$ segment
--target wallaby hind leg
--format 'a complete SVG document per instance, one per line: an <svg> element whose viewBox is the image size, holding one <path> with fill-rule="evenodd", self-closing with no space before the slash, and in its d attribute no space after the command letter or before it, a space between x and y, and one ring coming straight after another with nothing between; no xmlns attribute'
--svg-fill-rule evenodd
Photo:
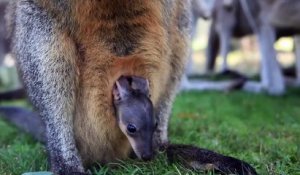
<svg viewBox="0 0 300 175"><path fill-rule="evenodd" d="M292 73L292 75L288 74L286 75L289 77L285 77L285 81L287 86L296 87L300 87L300 40L299 35L295 35L294 37L295 51L295 69L291 69ZM285 73L288 71L283 72Z"/></svg>
<svg viewBox="0 0 300 175"><path fill-rule="evenodd" d="M295 35L295 39L296 53L296 58L295 56L296 60L296 82L297 86L300 86L300 37L298 34L296 37Z"/></svg>
<svg viewBox="0 0 300 175"><path fill-rule="evenodd" d="M268 24L263 24L260 27L258 36L259 40L259 45L261 53L262 60L261 63L261 79L263 88L265 88L269 94L276 95L280 95L284 93L285 91L285 85L283 75L281 71L280 66L276 59L276 52L273 46L275 42L275 32L273 27L272 27Z"/></svg>
<svg viewBox="0 0 300 175"><path fill-rule="evenodd" d="M228 68L228 64L226 63L228 63L227 58L230 48L230 42L232 34L231 29L221 29L223 30L218 33L220 33L221 45L221 50L220 50L222 58L223 58L222 67L222 72L223 72L230 68Z"/></svg>
<svg viewBox="0 0 300 175"><path fill-rule="evenodd" d="M208 45L206 51L206 73L212 73L214 71L216 59L219 51L219 37L216 31L216 26L213 22L210 27L210 31L208 41Z"/></svg>
<svg viewBox="0 0 300 175"><path fill-rule="evenodd" d="M84 169L74 141L73 128L73 117L76 95L76 51L75 46L71 39L56 26L54 20L48 15L46 11L35 5L33 1L14 1L17 3L15 17L16 23L14 37L14 50L22 75L23 80L29 96L34 105L38 109L43 120L46 126L47 143L47 147L50 159L51 169L55 174L63 175L80 174L84 174Z"/></svg>
<svg viewBox="0 0 300 175"><path fill-rule="evenodd" d="M272 95L282 95L285 91L285 84L283 75L281 71L280 66L276 59L276 52L273 46L273 45L275 41L275 32L273 27L268 24L268 22L262 22L261 26L259 26L258 36L261 55L261 81L260 83L256 82L246 82L244 86L244 90L258 93L264 91Z"/></svg>

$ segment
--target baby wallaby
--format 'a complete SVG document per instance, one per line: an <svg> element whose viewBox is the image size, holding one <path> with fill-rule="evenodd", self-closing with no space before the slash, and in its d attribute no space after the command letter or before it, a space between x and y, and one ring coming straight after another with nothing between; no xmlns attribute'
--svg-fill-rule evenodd
<svg viewBox="0 0 300 175"><path fill-rule="evenodd" d="M137 157L144 160L150 160L154 154L152 147L152 138L156 125L154 117L154 111L149 92L149 84L147 80L141 77L129 76L122 76L116 82L113 90L114 102L118 124L122 131L127 137ZM177 161L189 168L200 170L213 170L220 173L225 174L252 175L257 175L255 169L245 162L232 157L225 156L212 151L196 147L190 145L169 144L163 145L169 161L172 162Z"/></svg>
<svg viewBox="0 0 300 175"><path fill-rule="evenodd" d="M150 160L153 156L152 139L155 128L155 124L153 112L153 106L151 101L149 97L149 84L147 80L139 77L131 76L127 77L123 76L118 79L113 88L114 103L117 119L118 124L123 133L126 135L137 157L144 160Z"/></svg>

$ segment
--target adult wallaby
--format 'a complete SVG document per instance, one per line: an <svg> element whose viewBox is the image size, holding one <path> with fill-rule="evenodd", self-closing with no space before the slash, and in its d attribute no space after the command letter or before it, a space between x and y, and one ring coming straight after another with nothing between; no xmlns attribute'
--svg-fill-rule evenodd
<svg viewBox="0 0 300 175"><path fill-rule="evenodd" d="M155 147L168 142L167 131L169 117L173 100L187 60L190 20L190 0L154 0L150 1L138 0L133 1L123 0L51 0L18 0L11 1L8 13L8 25L12 38L13 53L17 61L28 96L39 113L46 126L47 148L52 171L56 174L85 174L85 168L96 162L105 163L128 157L131 147L128 140L117 125L112 100L111 92L116 81L121 75L130 75L139 76L149 80L150 93L154 108L154 115L158 124L153 136L153 143Z"/></svg>

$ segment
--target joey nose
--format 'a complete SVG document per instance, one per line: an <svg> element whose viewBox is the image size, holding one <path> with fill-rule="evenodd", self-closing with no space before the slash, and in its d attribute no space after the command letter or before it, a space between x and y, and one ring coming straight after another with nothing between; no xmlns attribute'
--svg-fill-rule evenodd
<svg viewBox="0 0 300 175"><path fill-rule="evenodd" d="M151 160L152 158L152 154L150 153L146 153L142 154L142 160L147 161Z"/></svg>

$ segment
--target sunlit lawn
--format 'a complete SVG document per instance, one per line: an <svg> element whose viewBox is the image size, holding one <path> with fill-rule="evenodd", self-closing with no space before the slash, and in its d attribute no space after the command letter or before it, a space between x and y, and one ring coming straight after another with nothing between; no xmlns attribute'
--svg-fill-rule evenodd
<svg viewBox="0 0 300 175"><path fill-rule="evenodd" d="M220 93L218 92L192 92L180 94L177 98L174 106L169 129L169 133L171 142L178 143L192 144L224 154L233 156L248 162L256 168L260 174L289 174L291 175L300 174L300 90L291 90L283 97L271 97L263 94L257 95L241 92ZM33 140L27 134L22 134L12 126L3 121L0 121L0 174L3 175L13 174L18 175L24 172L47 170L48 167L45 152L43 146ZM197 174L192 171L185 170L177 164L173 165L168 165L164 155L160 155L153 161L148 163L140 162L133 160L128 160L114 164L114 168L102 167L101 170L93 171L98 174Z"/></svg>

